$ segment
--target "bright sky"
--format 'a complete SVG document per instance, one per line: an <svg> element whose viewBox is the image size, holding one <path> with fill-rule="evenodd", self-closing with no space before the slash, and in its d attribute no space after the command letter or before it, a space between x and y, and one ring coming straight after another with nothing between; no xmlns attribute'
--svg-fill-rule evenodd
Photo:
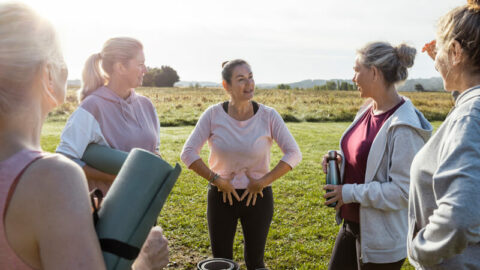
<svg viewBox="0 0 480 270"><path fill-rule="evenodd" d="M163 1L135 0L84 0L80 1L62 0L22 0L54 23L61 37L64 53L70 72L69 79L80 79L84 62L90 54L97 53L108 38L118 36L132 36L144 43L147 66L169 65L177 71L182 81L220 81L221 62L241 57L250 63L257 83L287 83L308 79L351 78L356 49L369 42L379 40L388 41L395 45L401 42L407 42L420 50L424 43L435 38L436 23L439 17L454 7L465 4L467 0L404 0L400 1L382 0L246 0L239 1L223 0L167 0ZM419 53L410 74L410 78L427 78L438 75L433 66L433 62L424 54Z"/></svg>

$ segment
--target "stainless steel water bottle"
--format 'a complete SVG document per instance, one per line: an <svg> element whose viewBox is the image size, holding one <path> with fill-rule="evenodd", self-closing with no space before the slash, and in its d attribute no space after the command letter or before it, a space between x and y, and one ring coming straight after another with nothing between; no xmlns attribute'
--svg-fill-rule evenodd
<svg viewBox="0 0 480 270"><path fill-rule="evenodd" d="M328 163L326 179L326 184L334 185L338 185L340 183L339 172L337 161L337 152L333 150L332 150L328 152L327 163ZM335 202L328 205L330 207L335 207L337 203L338 202ZM327 192L331 192L333 190L327 190ZM327 198L327 200L331 199L332 198Z"/></svg>

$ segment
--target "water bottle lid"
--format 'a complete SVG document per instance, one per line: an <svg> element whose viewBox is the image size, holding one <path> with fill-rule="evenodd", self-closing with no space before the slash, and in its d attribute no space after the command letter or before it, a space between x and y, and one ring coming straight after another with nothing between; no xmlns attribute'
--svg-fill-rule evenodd
<svg viewBox="0 0 480 270"><path fill-rule="evenodd" d="M337 156L337 152L335 150L331 150L329 151L328 152L328 158L326 159L331 160L336 160Z"/></svg>

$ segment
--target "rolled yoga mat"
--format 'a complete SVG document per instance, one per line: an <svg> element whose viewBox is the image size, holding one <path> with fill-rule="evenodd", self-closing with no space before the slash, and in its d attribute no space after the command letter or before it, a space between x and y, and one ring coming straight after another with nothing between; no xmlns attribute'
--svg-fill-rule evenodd
<svg viewBox="0 0 480 270"><path fill-rule="evenodd" d="M86 149L83 155L82 160L86 162L90 166L94 168L103 172L116 175L120 170L128 155L128 153L126 152L111 148L110 147L97 144L89 144Z"/></svg>
<svg viewBox="0 0 480 270"><path fill-rule="evenodd" d="M130 152L105 198L98 213L100 219L96 225L96 231L101 244L106 265L108 270L129 270L147 237L161 210L181 171L181 167L177 163L174 169L159 157L147 151L135 148ZM93 147L94 151L109 151L108 147L102 149ZM89 165L90 160L85 160ZM112 154L108 152L105 156Z"/></svg>

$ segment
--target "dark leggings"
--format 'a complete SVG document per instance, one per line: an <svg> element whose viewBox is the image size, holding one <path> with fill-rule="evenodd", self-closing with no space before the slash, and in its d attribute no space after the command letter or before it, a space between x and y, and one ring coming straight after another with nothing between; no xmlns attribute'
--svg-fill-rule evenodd
<svg viewBox="0 0 480 270"><path fill-rule="evenodd" d="M238 221L240 219L245 242L244 249L244 254L246 265L248 270L265 267L263 260L267 236L273 214L273 196L271 187L267 187L263 189L263 198L258 195L255 206L246 206L246 199L240 202L233 198L233 205L229 205L228 198L226 203L223 202L223 194L214 186L210 186L208 193L208 198L207 215L210 239L213 255L216 258L220 258L233 259L233 244ZM245 189L236 189L237 193L241 197Z"/></svg>
<svg viewBox="0 0 480 270"><path fill-rule="evenodd" d="M340 230L337 236L328 268L330 270L368 270L400 270L405 260L405 258L397 262L387 263L362 263L360 260L360 227L358 223L344 221L343 225Z"/></svg>

